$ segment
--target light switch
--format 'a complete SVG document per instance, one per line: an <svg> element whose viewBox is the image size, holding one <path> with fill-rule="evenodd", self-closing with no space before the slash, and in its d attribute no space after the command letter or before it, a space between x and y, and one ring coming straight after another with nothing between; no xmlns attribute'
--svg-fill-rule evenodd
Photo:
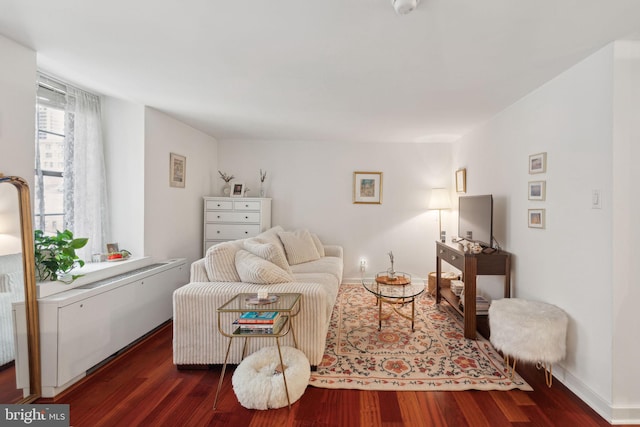
<svg viewBox="0 0 640 427"><path fill-rule="evenodd" d="M592 192L592 209L602 209L601 191L598 189L593 189Z"/></svg>

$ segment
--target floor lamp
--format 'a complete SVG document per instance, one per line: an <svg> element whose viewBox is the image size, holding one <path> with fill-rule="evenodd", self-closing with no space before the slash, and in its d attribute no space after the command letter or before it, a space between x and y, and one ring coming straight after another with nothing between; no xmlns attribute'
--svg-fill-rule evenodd
<svg viewBox="0 0 640 427"><path fill-rule="evenodd" d="M441 211L445 209L451 209L451 204L448 190L444 188L435 188L432 189L428 207L429 210L438 210L439 235L442 242L446 242L446 238L443 234L441 220Z"/></svg>

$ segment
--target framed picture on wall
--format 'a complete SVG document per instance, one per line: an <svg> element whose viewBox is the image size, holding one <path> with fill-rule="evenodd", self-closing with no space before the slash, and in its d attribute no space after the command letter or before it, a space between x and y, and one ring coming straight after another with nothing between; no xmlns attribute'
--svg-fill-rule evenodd
<svg viewBox="0 0 640 427"><path fill-rule="evenodd" d="M534 228L545 229L545 209L528 209L528 225L530 228Z"/></svg>
<svg viewBox="0 0 640 427"><path fill-rule="evenodd" d="M353 175L353 204L382 204L382 172L366 172L356 171Z"/></svg>
<svg viewBox="0 0 640 427"><path fill-rule="evenodd" d="M466 193L466 170L467 169L463 168L457 170L455 175L456 187L456 192L459 193Z"/></svg>
<svg viewBox="0 0 640 427"><path fill-rule="evenodd" d="M231 191L230 196L233 197L243 197L244 195L244 191L245 183L233 182L231 184Z"/></svg>
<svg viewBox="0 0 640 427"><path fill-rule="evenodd" d="M528 199L533 200L544 201L546 196L546 181L530 181L528 184Z"/></svg>
<svg viewBox="0 0 640 427"><path fill-rule="evenodd" d="M544 153L540 153L529 156L529 174L533 174L542 173L546 172L547 154L545 151Z"/></svg>
<svg viewBox="0 0 640 427"><path fill-rule="evenodd" d="M173 153L170 153L170 187L184 188L186 179L186 157L184 156Z"/></svg>

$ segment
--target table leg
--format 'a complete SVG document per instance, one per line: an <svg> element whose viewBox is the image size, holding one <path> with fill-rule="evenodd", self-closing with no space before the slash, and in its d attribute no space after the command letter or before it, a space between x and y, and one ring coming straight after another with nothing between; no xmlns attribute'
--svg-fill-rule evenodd
<svg viewBox="0 0 640 427"><path fill-rule="evenodd" d="M382 302L381 298L378 298L379 316L379 331L381 330L382 310Z"/></svg>
<svg viewBox="0 0 640 427"><path fill-rule="evenodd" d="M289 409L291 409L288 387L285 374L285 366L282 357L281 349L279 339L280 338L276 337L277 347L279 355L280 365L282 369L282 374L285 387L285 390Z"/></svg>
<svg viewBox="0 0 640 427"><path fill-rule="evenodd" d="M232 338L229 338L229 343L227 348L225 357L220 377L213 406L213 410L217 409L216 408L220 390L221 390L226 369L228 357L229 354L232 341ZM246 344L246 339L245 342Z"/></svg>
<svg viewBox="0 0 640 427"><path fill-rule="evenodd" d="M415 312L415 298L412 298L411 303L411 321L412 331L414 331Z"/></svg>

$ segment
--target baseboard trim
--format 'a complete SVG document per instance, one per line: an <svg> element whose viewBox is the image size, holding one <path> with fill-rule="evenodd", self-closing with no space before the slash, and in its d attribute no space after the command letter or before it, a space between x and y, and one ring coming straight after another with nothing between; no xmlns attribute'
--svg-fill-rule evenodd
<svg viewBox="0 0 640 427"><path fill-rule="evenodd" d="M613 416L611 404L596 393L583 382L565 369L559 364L555 364L553 367L553 371L554 377L558 380L608 422L612 423Z"/></svg>

